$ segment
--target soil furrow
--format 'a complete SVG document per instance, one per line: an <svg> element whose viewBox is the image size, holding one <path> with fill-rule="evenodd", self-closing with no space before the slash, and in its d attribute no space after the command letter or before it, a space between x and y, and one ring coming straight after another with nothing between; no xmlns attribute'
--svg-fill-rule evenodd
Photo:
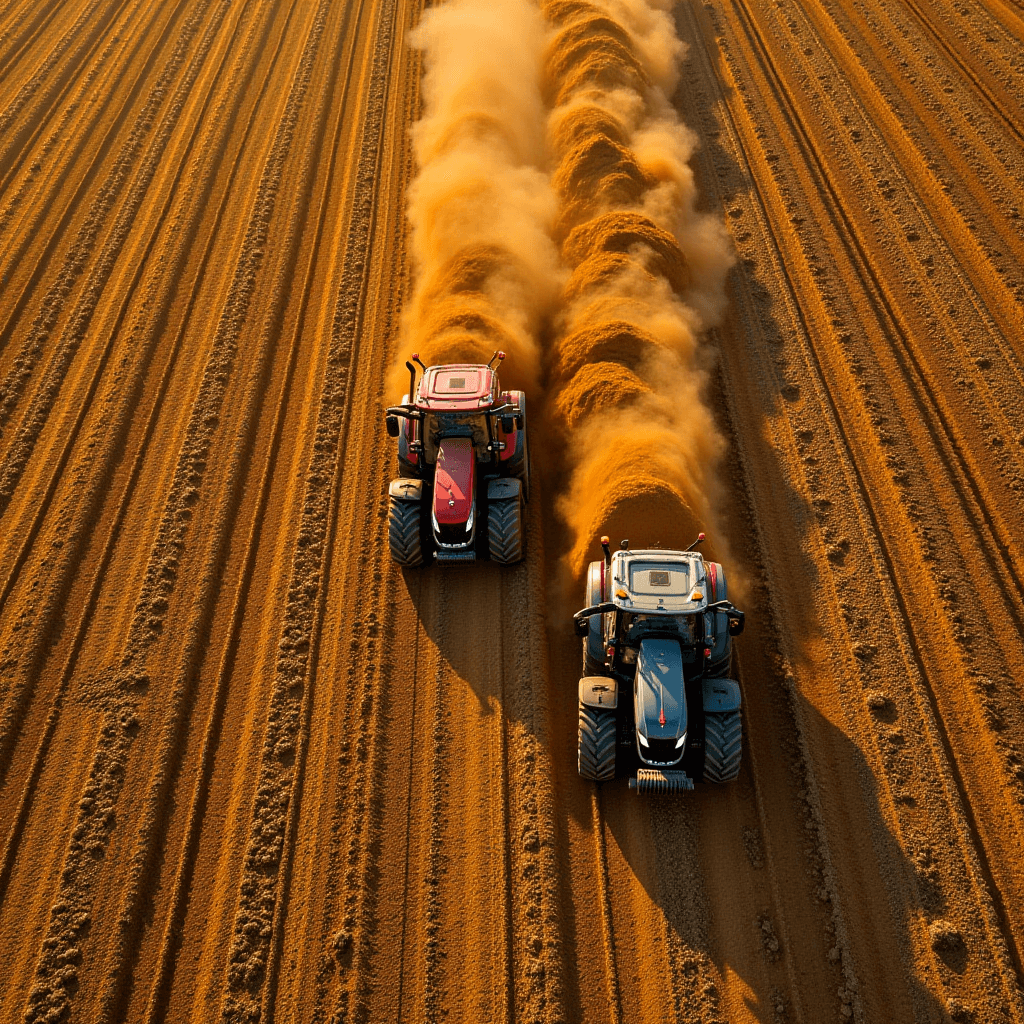
<svg viewBox="0 0 1024 1024"><path fill-rule="evenodd" d="M45 653L52 620L60 611L63 597L69 582L68 574L75 571L75 557L93 524L89 510L100 496L110 473L112 461L117 458L133 405L124 399L136 395L159 338L159 318L143 327L149 334L149 345L143 345L132 366L119 365L119 371L129 370L121 379L110 382L102 404L118 401L114 416L99 423L100 439L94 435L97 428L93 415L93 434L85 445L78 465L65 472L63 479L51 476L47 497L37 504L49 507L57 483L67 488L69 479L77 482L70 505L66 496L56 515L50 513L51 522L63 523L65 528L56 530L54 547L58 554L45 566L46 575L36 575L31 586L40 596L40 604L21 616L18 625L22 635L16 645L7 647L3 667L5 706L0 723L0 765L6 766L9 755L9 744L23 713L23 702L31 694L34 676ZM17 552L0 593L0 606L8 600L32 549L31 540L39 534L42 518L34 514L29 533ZM172 245L187 242L191 234L189 228L178 221L175 226L184 228L183 239L174 239ZM70 441L61 457L65 461L70 450ZM80 409L76 431L83 425ZM224 63L220 61L216 70L215 79ZM208 52L211 38L201 52ZM94 395L96 377L89 392ZM71 517L78 522L69 529Z"/></svg>
<svg viewBox="0 0 1024 1024"><path fill-rule="evenodd" d="M298 804L301 793L307 722L315 680L315 661L323 612L324 573L333 547L339 446L343 441L351 356L359 328L365 283L366 256L372 235L373 207L372 184L379 161L390 64L390 45L394 27L395 3L380 8L371 82L366 108L363 143L353 204L353 234L346 251L352 255L342 279L320 399L313 453L307 473L296 551L290 577L257 786L223 998L223 1014L228 1020L241 1019L263 1004L272 929L280 899L284 898L292 852L284 830L290 804Z"/></svg>
<svg viewBox="0 0 1024 1024"><path fill-rule="evenodd" d="M872 532L877 537L884 538L890 536L884 532L880 531L878 520L874 521ZM956 763L947 745L946 752L946 756L950 767L955 773L956 769ZM868 495L870 491L861 478L859 488L863 494ZM982 858L982 864L986 866L985 861L984 846L978 848L978 851ZM908 623L912 620L907 616L905 606L901 610L904 621ZM942 731L942 718L932 719L937 722L941 734ZM924 666L921 666L922 672L922 678L927 682L929 677L924 674ZM911 643L913 643L913 636L912 631L908 631L908 636ZM966 805L967 803L967 795L962 791L962 796ZM892 560L890 558L890 570L895 571ZM849 446L849 439L847 443L848 450L853 451ZM836 416L839 423L839 415L837 411ZM931 689L927 688L929 693L932 693Z"/></svg>
<svg viewBox="0 0 1024 1024"><path fill-rule="evenodd" d="M159 165L159 159L191 87L219 30L220 22L226 12L223 2L214 8L215 16L205 27L202 20L211 0L192 8L190 18L148 96L73 241L61 261L60 268L41 301L40 307L19 347L19 354L0 388L0 429L8 422L62 315L77 280L85 271L110 214L116 209L123 192L128 191L132 199L119 209L120 216L90 275L90 287L84 288L76 313L69 321L54 355L51 373L57 379L87 330L96 304L148 186ZM56 397L40 387L37 399L44 419ZM168 100L169 88L184 66L185 71L173 96L177 103ZM136 178L131 174L141 154L150 157ZM199 46L186 64L193 41L204 27ZM15 329L9 320L0 339L6 342ZM169 112L158 123L158 114L167 101ZM155 136L147 153L143 148L151 133Z"/></svg>
<svg viewBox="0 0 1024 1024"><path fill-rule="evenodd" d="M235 595L228 638L216 675L216 687L202 747L202 758L193 791L185 838L174 881L173 895L158 959L158 965L145 1015L147 1022L164 1019L175 962L179 948L197 849L207 807L215 753L219 739L228 686L233 672L258 551L258 543L264 522L284 426L286 403L290 393L301 340L301 330L312 291L323 236L341 124L340 117L334 127L328 150L331 154L315 220L315 229L289 348L289 356L277 404L269 449L270 456L264 464L255 513L247 542L243 568ZM348 82L338 107L340 112L345 110ZM309 175L315 170L312 160L307 160ZM340 39L348 36L346 19L346 31L338 34ZM341 66L351 67L351 58Z"/></svg>
<svg viewBox="0 0 1024 1024"><path fill-rule="evenodd" d="M139 17L129 42L118 36L110 37L66 106L41 144L25 146L25 161L14 167L0 188L3 204L0 214L0 230L3 236L3 265L0 274L20 296L12 306L10 322L18 321L34 293L30 282L37 279L40 261L54 257L102 168L132 112L147 78L153 74L175 28L181 30L183 3L168 9L163 20ZM138 66L138 73L126 81L119 63L124 60ZM0 375L9 373L8 357L15 349L9 342L0 361ZM141 0L125 21L148 8ZM158 42L149 44L149 35L156 32Z"/></svg>
<svg viewBox="0 0 1024 1024"><path fill-rule="evenodd" d="M82 61L89 69L68 79L63 90L37 122L30 137L25 140L8 169L0 178L0 196L4 196L4 206L0 218L0 229L5 229L14 213L22 203L25 195L42 171L44 162L57 144L67 142L67 136L75 131L75 122L89 90L99 85L98 91L105 91L102 82L96 83L101 71L112 63L111 58L118 46L109 32L95 36L92 49ZM128 0L109 28L114 29L120 24L122 33L134 21L143 27L149 22L138 18L142 5L137 1ZM23 176L21 188L8 198L12 182L20 171ZM46 145L38 146L39 138L49 129ZM24 168L34 156L32 163L41 166Z"/></svg>
<svg viewBox="0 0 1024 1024"><path fill-rule="evenodd" d="M3 1020L268 1020L341 1024L381 1020L816 1024L823 1020L1024 1024L1024 701L1024 363L1019 330L1024 299L1024 6L1020 0L861 0L828 9L804 0L708 0L670 10L657 0L552 0L539 11L516 0L454 0L424 18L421 2L0 0L0 902ZM629 491L663 454L654 482L683 487L747 617L733 669L743 691L743 766L735 782L660 800L577 777L578 644L568 620L581 595L565 556L611 525L583 529L584 505ZM398 463L383 423L395 366L435 329L476 335L480 324L440 318L450 298L459 309L516 310L502 373L552 376L530 392L533 474L522 565L397 569L389 557L387 489ZM682 384L624 335L615 364L587 356L585 333L609 309L598 294L651 320L681 311ZM453 250L483 236L501 249L502 273L469 283L423 241L465 201L461 182L517 212L451 223ZM610 444L598 416L567 438L554 418L588 415L592 404L651 412ZM610 239L569 230L620 216L664 249L664 265ZM588 238L598 279L560 282ZM642 500L618 531L636 541L652 516ZM658 397L638 406L616 367ZM594 480L565 504L580 460ZM517 172L496 191L491 158ZM582 361L575 391L556 377Z"/></svg>
<svg viewBox="0 0 1024 1024"><path fill-rule="evenodd" d="M163 406L171 376L184 335L183 329L176 334L170 357L166 363L132 465L98 559L97 569L92 578L70 649L60 677L27 777L0 867L0 894L4 890L19 835L32 800L34 786L39 777L64 701L66 688L69 684L109 566L130 506L130 502ZM216 229L209 237L186 309L190 310L195 305L198 283L203 275L203 269L209 260ZM224 193L215 221L215 226L221 220L229 191ZM231 178L235 175L239 161L236 156ZM185 229L186 244L191 232Z"/></svg>
<svg viewBox="0 0 1024 1024"><path fill-rule="evenodd" d="M122 726L105 725L92 773L93 785L103 789L105 815L100 823L91 822L89 809L79 831L93 834L93 845L108 840L132 744L150 685L146 661L159 636L173 587L174 569L185 547L186 538L237 349L238 338L255 286L256 273L264 253L259 245L273 214L281 173L293 136L296 108L301 104L309 68L303 63L277 132L256 195L243 250L234 276L235 291L229 297L206 368L157 539L120 662L110 673L107 694L112 707L103 717ZM104 1012L115 1012L124 996L125 950L133 940L144 893L143 879L151 869L166 809L166 792L174 777L183 714L188 705L196 658L208 629L211 601L198 603L167 696L170 704L157 741L160 768L151 785L129 862L130 869L117 926L119 937L110 956L112 967L100 998ZM68 1001L53 972L69 933L51 930L52 945L40 960L30 1013L37 1014ZM96 875L73 844L67 859L62 886L63 902L80 908L91 907ZM265 393L266 351L277 314L273 312L264 331L263 357L254 359L243 405L249 408L242 421L251 420ZM244 443L235 450L234 464L226 475L227 503L220 522L229 525L247 455ZM222 527L215 531L201 578L215 581L229 531ZM242 439L251 438L251 431L241 430Z"/></svg>
<svg viewBox="0 0 1024 1024"><path fill-rule="evenodd" d="M89 334L89 328L124 247L136 229L138 215L151 195L151 188L186 101L190 96L196 77L208 53L202 47L184 77L125 196L117 204L114 222L90 272L81 297L71 314L17 429L13 431L0 470L0 518L4 515L37 441L57 403L72 361ZM98 383L132 295L163 222L160 216L152 226L149 240L113 322L106 325L111 339L97 357L93 380ZM40 352L48 339L47 333L37 321L36 328L25 347ZM110 189L103 213L114 211L120 189ZM127 178L128 168L126 160L114 178ZM81 257L88 247L79 235L77 248ZM8 392L4 401L12 406L17 399L17 393ZM81 414L68 442L70 447L82 418ZM30 362L22 360L19 368L23 376ZM55 325L57 309L51 309L54 318L47 326ZM86 410L91 404L88 396L82 404ZM164 215L170 207L168 201L163 208ZM187 148L181 159L188 160ZM158 86L155 92L161 95L163 90ZM94 221L97 234L100 224Z"/></svg>
<svg viewBox="0 0 1024 1024"><path fill-rule="evenodd" d="M0 175L6 174L16 154L31 136L40 120L61 93L81 62L86 59L109 24L115 19L119 6L94 2L83 10L42 62L34 68L30 77L24 81L17 93L7 101L0 116L0 136L3 140L0 150Z"/></svg>

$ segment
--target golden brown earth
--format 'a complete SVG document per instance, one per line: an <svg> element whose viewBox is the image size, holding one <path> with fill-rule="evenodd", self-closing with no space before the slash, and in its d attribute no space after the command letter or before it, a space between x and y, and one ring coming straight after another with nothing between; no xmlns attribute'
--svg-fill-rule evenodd
<svg viewBox="0 0 1024 1024"><path fill-rule="evenodd" d="M1018 0L706 0L676 7L677 32L689 47L674 105L701 143L693 165L703 209L727 222L737 253L707 401L729 446L720 471L733 579L745 574L748 630L737 646L747 741L739 782L660 802L579 781L575 764L577 646L566 615L580 600L559 574L567 533L554 511L564 485L537 429L526 564L398 573L387 556L385 486L395 467L380 417L410 275L403 198L414 171L407 129L420 110L420 59L404 45L419 4L248 0L10 0L0 14L0 1020L103 1021L772 1021L1024 1022L1024 512L1024 8Z"/></svg>

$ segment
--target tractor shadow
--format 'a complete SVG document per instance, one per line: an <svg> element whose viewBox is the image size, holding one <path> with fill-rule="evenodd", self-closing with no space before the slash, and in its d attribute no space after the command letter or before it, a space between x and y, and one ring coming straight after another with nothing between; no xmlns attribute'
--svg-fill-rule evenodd
<svg viewBox="0 0 1024 1024"><path fill-rule="evenodd" d="M727 786L698 786L694 793L671 797L637 797L622 780L600 787L608 875L631 874L666 921L670 972L683 974L695 964L704 984L738 976L731 999L741 992L748 1011L758 1020L830 1018L855 1002L843 969L844 957L860 987L859 997L866 1020L945 1020L947 1010L917 975L914 932L922 919L931 920L934 952L951 973L963 975L969 956L958 932L944 920L950 908L928 855L910 859L886 823L879 781L856 744L797 694L794 702L781 676L755 671L757 697L748 677L745 687L745 761L739 780ZM795 739L797 728L816 754L808 767ZM913 785L899 793L900 802L913 805Z"/></svg>

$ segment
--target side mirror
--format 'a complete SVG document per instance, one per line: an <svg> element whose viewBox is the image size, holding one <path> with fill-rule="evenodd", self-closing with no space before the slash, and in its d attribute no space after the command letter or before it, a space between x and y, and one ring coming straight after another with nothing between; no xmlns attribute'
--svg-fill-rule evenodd
<svg viewBox="0 0 1024 1024"><path fill-rule="evenodd" d="M729 619L728 630L730 636L739 636L743 632L745 623L743 618L737 619Z"/></svg>
<svg viewBox="0 0 1024 1024"><path fill-rule="evenodd" d="M505 433L508 434L512 433L516 426L515 417L512 415L502 415L500 418L502 428Z"/></svg>
<svg viewBox="0 0 1024 1024"><path fill-rule="evenodd" d="M574 618L574 630L577 637L586 637L589 630L589 618Z"/></svg>
<svg viewBox="0 0 1024 1024"><path fill-rule="evenodd" d="M398 438L400 431L399 419L396 415L390 414L386 416L386 427L388 435L393 438Z"/></svg>
<svg viewBox="0 0 1024 1024"><path fill-rule="evenodd" d="M517 429L523 429L523 413L516 413L514 417L515 423Z"/></svg>

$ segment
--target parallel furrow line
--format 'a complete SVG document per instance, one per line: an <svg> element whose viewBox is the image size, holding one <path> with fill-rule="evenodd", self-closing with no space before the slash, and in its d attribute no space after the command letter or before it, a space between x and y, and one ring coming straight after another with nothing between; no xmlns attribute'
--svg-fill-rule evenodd
<svg viewBox="0 0 1024 1024"><path fill-rule="evenodd" d="M902 347L908 344L898 320L884 292L840 197L834 189L820 157L797 110L795 102L756 29L754 19L746 0L736 0L744 32L793 132L793 137L803 152L821 190L831 201L824 206L835 221L836 234L847 248L852 264L859 269L865 283L873 286L867 297L874 303L881 320L889 325L889 336ZM953 744L944 723L913 624L914 619L898 586L892 586L892 592L899 611L908 645L931 712L931 725L940 742L943 756L955 785L957 801L950 809L963 818L972 837L971 860L978 868L996 912L1000 936L1010 956L1018 985L1024 977L1020 951L1008 922L1004 896L996 883L982 832L979 828ZM890 579L896 581L899 577L892 552L872 497L872 491L854 454L855 450L816 350L809 345L809 352L815 363L817 376L829 401L833 422L846 451ZM950 472L951 481L963 498L965 514L970 514L970 504L962 493L934 424L929 424L939 453ZM1000 561L982 547L997 579L1002 582L997 567ZM804 322L806 337L814 337L810 325ZM929 416L926 406L921 415Z"/></svg>
<svg viewBox="0 0 1024 1024"><path fill-rule="evenodd" d="M193 73L184 77L174 99L170 104L131 186L121 202L111 231L100 251L79 301L62 333L48 366L0 464L0 519L4 515L41 434L60 395L65 377L82 342L88 337L90 325L122 250L134 228L136 219L148 196L149 189L161 166L165 150L175 129L201 64L194 60L190 69ZM138 262L131 286L122 298L117 316L95 362L89 392L90 399L106 366L132 295L146 263L145 257ZM89 405L87 400L82 406L74 426L65 441L62 456L54 467L53 479L60 475ZM153 226L146 250L147 257L163 224L162 217ZM116 193L112 191L103 213L113 209ZM163 101L158 86L153 95L157 106ZM39 335L31 343L41 348L45 336ZM0 593L0 608L8 593L6 586ZM35 529L29 531L28 544L34 540ZM169 206L169 197L162 210L165 216ZM48 490L51 496L54 488L52 482Z"/></svg>
<svg viewBox="0 0 1024 1024"><path fill-rule="evenodd" d="M26 19L26 8L32 7L31 0L25 0L20 18L16 17L1 26L6 39L17 32L17 39L11 40L11 46L0 66L0 76L6 76L9 71L32 45L37 40L45 37L51 23L62 9L60 4L38 4L35 11L28 17L28 23L22 31L17 31ZM15 7L14 2L7 7Z"/></svg>
<svg viewBox="0 0 1024 1024"><path fill-rule="evenodd" d="M1024 129L1016 118L1007 111L1004 106L974 70L968 61L963 59L957 49L950 45L942 31L938 29L921 4L913 0L901 0L913 13L926 32L971 83L977 93L981 95L1006 130L1017 139L1019 143L1024 144Z"/></svg>
<svg viewBox="0 0 1024 1024"><path fill-rule="evenodd" d="M31 614L20 617L20 641L5 647L0 662L0 696L5 701L0 715L0 778L6 770L11 746L32 691L32 681L44 656L51 623L57 614L92 522L90 512L102 494L122 444L134 406L127 398L137 396L160 337L158 318L145 326L149 343L139 342L136 361L125 376L110 384L104 405L116 404L109 420L98 424L99 437L93 435L94 444L87 445L81 461L64 474L64 479L72 481L75 498L60 508L54 520L63 525L48 567L48 582ZM0 609L4 606L41 530L44 511L49 510L61 473L52 473L46 493L0 591ZM186 75L172 108L183 104L219 30L220 19L215 19L205 40L196 51L194 68ZM72 442L91 403L82 403L73 433L60 457L62 471L65 467ZM196 221L180 226L186 243L198 226ZM228 48L212 78L215 84L224 68ZM178 263L188 249L178 247ZM177 352L181 340L177 338L172 349ZM172 238L169 243L172 247L182 242ZM238 19L232 37L243 22ZM205 102L214 94L213 84ZM170 295L164 295L164 304L170 301ZM196 123L196 131L202 123L201 117Z"/></svg>
<svg viewBox="0 0 1024 1024"><path fill-rule="evenodd" d="M239 644L249 590L255 569L261 532L273 481L286 412L309 301L320 256L343 119L340 115L327 150L331 155L320 199L319 208L290 345L290 351L278 402L255 512L249 533L240 581L236 591L227 641L217 673L217 681L207 725L182 848L175 877L171 902L144 1024L154 1024L165 1015L195 864L195 856L201 834L225 703ZM341 65L349 69L339 109L344 114L351 77L352 60L342 61ZM352 10L348 7L341 35L346 37ZM309 148L312 153L322 152L322 136ZM225 190L224 203L231 192L230 186Z"/></svg>
<svg viewBox="0 0 1024 1024"><path fill-rule="evenodd" d="M52 738L59 720L68 687L73 677L79 654L93 616L112 556L121 537L122 528L167 395L168 386L180 352L186 328L196 301L217 233L245 147L244 140L236 155L230 177L192 287L182 324L174 340L170 357L167 361L134 460L95 569L89 591L76 627L73 642L58 684L51 699L51 706L26 777L17 809L0 861L0 901L5 893L17 848ZM7 760L0 760L0 781L5 777ZM251 132L254 119L250 119L245 137ZM203 119L201 114L197 119L197 129Z"/></svg>
<svg viewBox="0 0 1024 1024"><path fill-rule="evenodd" d="M304 775L309 726L324 608L325 577L335 541L340 451L347 414L351 358L359 317L335 326L329 347L311 457L305 476L305 488L268 709L267 727L260 763L222 1001L223 1016L229 1020L241 1020L265 1010L266 1001L274 986L276 933L287 896ZM355 302L361 309L364 290L365 256L355 268L347 262L345 271L357 276ZM330 5L325 0L316 14L317 24L322 24ZM371 126L375 123L372 108L366 117Z"/></svg>
<svg viewBox="0 0 1024 1024"><path fill-rule="evenodd" d="M132 857L132 870L119 920L126 939L113 956L102 1004L114 1020L122 1017L147 900L147 882L152 882L165 839L170 795L181 768L187 715L198 669L211 629L217 591L257 438L256 429L268 396L271 368L308 218L308 199L316 167L314 149L302 159L301 184L290 197L292 205L285 232L275 248L278 256L257 344L247 354L251 360L233 456L219 483L227 498L218 504L217 523L207 531L214 536L201 577L207 586L185 634L190 640L180 658L171 710L163 727L151 791ZM226 303L225 335L234 334L232 360L237 356L237 340L255 294L255 284L286 166L300 120L326 20L326 9L322 5L310 28L293 77L286 105L272 141L243 244L234 296ZM250 127L257 123L257 113L266 95L294 17L304 9L300 0L292 0L252 113ZM246 49L252 53L253 65L261 58L274 10L262 12L264 28ZM314 115L317 125L313 138L321 138L326 110L321 106ZM194 461L187 458L179 467L195 487ZM216 381L231 374L222 363L212 377ZM295 359L295 349L288 352L287 363ZM211 419L208 411L201 416L205 424Z"/></svg>
<svg viewBox="0 0 1024 1024"><path fill-rule="evenodd" d="M1018 333L1019 303L997 275L987 248L970 223L970 215L945 197L934 203L921 200L936 183L927 162L927 155L915 144L916 159L903 163L890 157L890 177L903 183L906 201L912 206L937 253L942 255L943 274L954 281L960 297L972 310L979 325L984 325L989 341L999 352L1008 371L1024 391L1024 374L1019 355L1010 340ZM825 129L837 122L847 109L856 109L882 149L890 149L885 112L879 119L877 105L869 96L879 93L879 86L863 63L863 58L843 35L834 16L827 16L845 48L858 60L855 70L844 64L834 53L827 37L830 27L814 23L811 15L804 14L805 23L816 36L815 58L828 62L837 82L843 83L850 106L842 109L834 98L828 100L833 109L824 116ZM925 285L933 299L931 310L968 373L975 370L955 322L947 312L948 296L933 284ZM1003 424L1002 434L1012 437L1018 429L987 382L982 377L978 394L982 396L992 417ZM919 355L913 332L901 324L903 345L913 357L920 375L925 378L923 358ZM882 173L848 144L847 149L857 170L867 178ZM961 235L967 226L974 254L955 248L949 237ZM940 389L929 388L926 393L947 426L953 417L935 399ZM898 235L894 243L912 264L920 253ZM1009 446L1003 452L1003 460L1024 471L1024 464ZM1006 237L1007 223L990 225L989 237ZM890 290L882 293L891 310L900 309L900 303L892 298ZM1007 194L1016 195L1020 188L1012 177L1006 184ZM813 79L813 68L803 64L804 73ZM858 71L862 77L860 91L854 88ZM829 162L818 153L821 167ZM874 275L881 288L882 275ZM858 245L864 248L862 237L857 237ZM974 474L967 472L967 479L973 481Z"/></svg>
<svg viewBox="0 0 1024 1024"><path fill-rule="evenodd" d="M278 942L290 874L308 737L308 717L312 701L324 609L325 577L336 538L339 464L347 433L352 356L361 334L369 254L375 220L375 202L389 82L395 5L393 1L380 8L364 121L363 139L351 208L351 223L328 352L319 408L284 616L250 829L223 998L223 1016L232 1021L265 1009L276 978Z"/></svg>
<svg viewBox="0 0 1024 1024"><path fill-rule="evenodd" d="M990 513L977 478L966 458L955 428L935 397L939 389L933 387L912 339L912 333L904 325L894 301L872 262L854 220L828 174L826 161L818 150L781 73L775 67L759 36L756 45L781 96L786 99L784 110L819 185L830 201L826 209L836 228L836 236L847 251L862 280L868 283L865 293L894 344L893 355L899 361L921 420L933 439L935 451L946 468L949 481L957 494L965 514L971 521L980 542L979 549L990 569L1004 600L1006 608L1020 631L1024 635L1024 580L1015 560L1007 554L1016 544ZM751 18L745 0L740 0L747 19Z"/></svg>
<svg viewBox="0 0 1024 1024"><path fill-rule="evenodd" d="M73 124L80 132L82 126L78 123L84 95L92 87L99 72L119 44L106 34L99 33L95 37L88 53L83 56L80 64L92 66L83 74L69 76L58 94L53 97L48 107L37 120L4 174L0 178L0 196L6 197L11 182L33 154L37 141L55 119L59 118L59 127L51 133L51 148L54 141L61 141L59 133L68 131L68 126ZM33 167L26 175L21 189L8 200L0 217L0 231L4 230L13 210L21 201L24 191L33 182L37 172ZM113 25L130 23L134 16L147 6L139 0L124 0L121 10L113 20ZM34 162L41 164L47 154L45 150L36 154ZM101 109L98 105L93 111L93 121L100 115ZM77 96L69 103L65 103L68 96L77 90ZM126 54L125 64L135 63ZM123 74L123 65L114 72ZM135 7L127 11L133 2Z"/></svg>
<svg viewBox="0 0 1024 1024"><path fill-rule="evenodd" d="M11 338L10 325L19 321L33 294L32 283L41 279L40 267L45 266L66 237L73 217L81 205L132 112L133 104L176 27L180 33L179 16L188 7L187 0L178 0L178 6L168 15L159 36L145 52L149 23L140 24L133 44L118 52L123 43L110 38L79 85L79 91L61 112L60 117L37 151L34 139L29 142L0 187L5 206L0 211L0 235L5 236L0 278L11 279L33 246L41 243L42 249L28 278L29 284L12 304L3 336ZM92 133L117 95L125 97L99 140L93 144ZM31 194L44 165L49 171L41 194ZM124 18L129 22L140 12L152 9L146 0L137 0L137 8ZM16 187L11 188L24 163L33 156L33 163ZM138 70L129 84L125 84L125 65ZM69 198L61 199L62 191L73 178L74 186ZM48 222L58 201L62 205L57 218ZM75 165L84 152L85 166L79 170ZM102 97L97 103L88 99L90 91ZM24 214L16 226L10 227L19 214Z"/></svg>
<svg viewBox="0 0 1024 1024"><path fill-rule="evenodd" d="M23 446L31 445L55 403L66 368L85 335L101 295L159 163L188 94L229 2L220 0L199 50L186 65L193 42L201 27L210 0L195 4L173 51L148 96L107 177L96 196L86 218L70 246L8 374L0 386L0 430L5 426L69 299L75 281L84 272L107 219L127 188L128 196L90 274L89 280L52 356L48 372L21 424L22 440L13 442L4 460L3 473L8 491L23 467ZM131 172L153 127L158 127L146 160L133 181ZM172 95L170 86L184 65L189 70ZM0 344L7 340L14 325L8 320ZM170 108L159 123L156 118L166 102ZM10 497L0 497L0 515Z"/></svg>
<svg viewBox="0 0 1024 1024"><path fill-rule="evenodd" d="M424 1024L441 1024L445 1017L444 992L441 987L442 965L445 958L445 939L442 914L441 879L444 868L443 840L447 824L445 790L447 748L451 740L446 718L445 681L447 665L443 656L439 656L433 685L434 697L431 730L429 806L429 830L425 873L422 879L424 922L422 941L424 950ZM445 649L447 590L443 589L438 605L439 629L434 639L440 652Z"/></svg>
<svg viewBox="0 0 1024 1024"><path fill-rule="evenodd" d="M407 781L405 800L403 882L401 891L403 906L411 903L410 882L413 840L415 829L413 810L415 797L414 788L418 750L416 742L417 713L422 686L413 685L408 696L410 741L406 763ZM411 913L402 913L401 920L398 959L396 1008L399 1019L407 1019L412 1015L404 1012L405 980L413 972L406 959L409 937ZM420 678L420 653L424 635L421 619L417 614L415 624L415 634L410 678L418 682ZM334 1019L343 1019L348 1010L347 994L343 989L336 1001ZM423 573L418 573L417 578L416 594L413 603L414 608L419 608L423 593Z"/></svg>
<svg viewBox="0 0 1024 1024"><path fill-rule="evenodd" d="M114 824L112 812L120 793L144 695L152 689L145 658L160 634L153 608L166 608L181 556L237 353L239 336L254 295L265 242L310 71L310 59L304 59L296 73L284 115L275 132L256 194L242 249L193 410L122 657L105 680L113 710L106 712L75 834L67 857L47 940L36 971L37 979L27 1016L30 1021L66 1007L71 999L60 979L67 952L89 925L93 889L100 869L90 851L105 847ZM169 705L157 742L160 768L151 785L128 866L124 902L114 926L118 937L110 954L115 967L101 996L101 1013L115 1017L125 994L126 976L118 967L129 962L145 901L145 879L152 873L167 812L166 799L180 760L181 736L194 675L210 625L215 592L254 437L253 426L265 396L267 372L298 243L293 237L287 245L291 257L283 257L268 318L262 330L242 404L241 443L237 445L222 487L226 494L201 576L213 585L207 587L205 600L197 603L175 679L165 694ZM262 42L253 38L249 47L258 59L272 20L272 12L265 12Z"/></svg>
<svg viewBox="0 0 1024 1024"><path fill-rule="evenodd" d="M47 57L22 86L17 95L0 114L0 139L4 140L0 152L0 174L6 174L11 162L23 148L26 139L30 137L40 117L44 117L80 63L93 49L97 40L115 17L119 8L93 0L51 50ZM25 110L25 116L20 126L15 126L18 117ZM101 13L90 26L96 12ZM38 101L30 106L31 102L38 94ZM43 87L49 78L48 88Z"/></svg>

